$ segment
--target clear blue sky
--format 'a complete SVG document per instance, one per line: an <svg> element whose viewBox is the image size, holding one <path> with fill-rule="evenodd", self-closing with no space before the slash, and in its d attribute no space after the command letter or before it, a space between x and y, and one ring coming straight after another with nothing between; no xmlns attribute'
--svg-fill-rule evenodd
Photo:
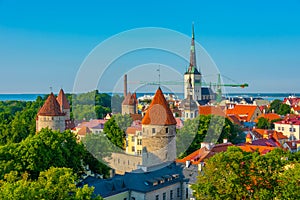
<svg viewBox="0 0 300 200"><path fill-rule="evenodd" d="M51 85L56 92L61 86L68 92L72 91L74 79L79 68L84 59L95 46L104 40L116 34L129 29L141 27L160 27L172 29L187 35L191 35L191 23L195 22L196 39L207 51L216 63L221 73L229 77L236 82L247 82L252 86L244 90L227 90L235 92L300 92L300 2L296 0L284 1L263 1L259 0L247 1L236 0L204 1L154 1L99 1L56 1L30 1L0 0L0 67L1 71L0 86L0 93L48 93Z"/></svg>

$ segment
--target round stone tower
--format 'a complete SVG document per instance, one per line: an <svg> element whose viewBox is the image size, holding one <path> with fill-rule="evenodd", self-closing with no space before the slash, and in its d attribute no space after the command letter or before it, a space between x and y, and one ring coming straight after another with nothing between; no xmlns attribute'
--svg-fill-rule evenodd
<svg viewBox="0 0 300 200"><path fill-rule="evenodd" d="M159 164L163 162L172 161L176 160L176 121L163 94L161 89L159 88L156 93L142 121L142 147L143 145L142 164L144 166L150 166Z"/></svg>
<svg viewBox="0 0 300 200"><path fill-rule="evenodd" d="M37 115L36 122L36 130L37 132L41 130L43 128L47 128L47 127L53 130L57 130L61 131L61 132L65 130L65 113L61 112L60 106L55 97L53 93L51 93L47 99L45 103L39 111Z"/></svg>

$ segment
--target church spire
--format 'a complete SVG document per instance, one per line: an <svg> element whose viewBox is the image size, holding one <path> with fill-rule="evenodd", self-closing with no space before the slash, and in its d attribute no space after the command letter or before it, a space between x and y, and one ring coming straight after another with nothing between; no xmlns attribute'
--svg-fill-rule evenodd
<svg viewBox="0 0 300 200"><path fill-rule="evenodd" d="M189 66L187 72L188 74L192 73L190 74L200 74L197 68L196 60L195 43L194 25L194 24L193 22L192 27L192 35L190 51L190 61Z"/></svg>

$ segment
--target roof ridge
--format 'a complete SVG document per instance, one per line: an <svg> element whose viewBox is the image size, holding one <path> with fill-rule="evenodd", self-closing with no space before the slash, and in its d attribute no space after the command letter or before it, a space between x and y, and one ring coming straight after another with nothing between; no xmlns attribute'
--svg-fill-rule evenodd
<svg viewBox="0 0 300 200"><path fill-rule="evenodd" d="M40 110L39 109L38 116L64 116L65 114L61 112L60 106L53 93L51 91L51 93L48 97L41 109Z"/></svg>
<svg viewBox="0 0 300 200"><path fill-rule="evenodd" d="M64 92L63 89L60 89L60 91L56 99L57 99L57 100L59 104L61 108L62 106L62 109L70 109L70 105Z"/></svg>

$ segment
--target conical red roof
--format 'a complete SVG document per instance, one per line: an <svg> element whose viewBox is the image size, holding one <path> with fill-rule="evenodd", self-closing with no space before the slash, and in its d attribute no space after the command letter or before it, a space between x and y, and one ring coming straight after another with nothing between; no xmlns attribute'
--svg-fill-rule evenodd
<svg viewBox="0 0 300 200"><path fill-rule="evenodd" d="M63 109L70 109L70 105L64 92L63 89L61 89L57 98L57 100L60 105Z"/></svg>
<svg viewBox="0 0 300 200"><path fill-rule="evenodd" d="M122 105L135 105L136 103L133 95L131 95L130 91L125 98L122 103Z"/></svg>
<svg viewBox="0 0 300 200"><path fill-rule="evenodd" d="M160 88L159 87L142 121L142 124L145 125L175 125L177 124L172 112L170 109L168 104Z"/></svg>
<svg viewBox="0 0 300 200"><path fill-rule="evenodd" d="M51 93L42 107L39 111L38 114L38 116L61 116L65 115L65 114L61 112L59 103L57 101L53 93Z"/></svg>

